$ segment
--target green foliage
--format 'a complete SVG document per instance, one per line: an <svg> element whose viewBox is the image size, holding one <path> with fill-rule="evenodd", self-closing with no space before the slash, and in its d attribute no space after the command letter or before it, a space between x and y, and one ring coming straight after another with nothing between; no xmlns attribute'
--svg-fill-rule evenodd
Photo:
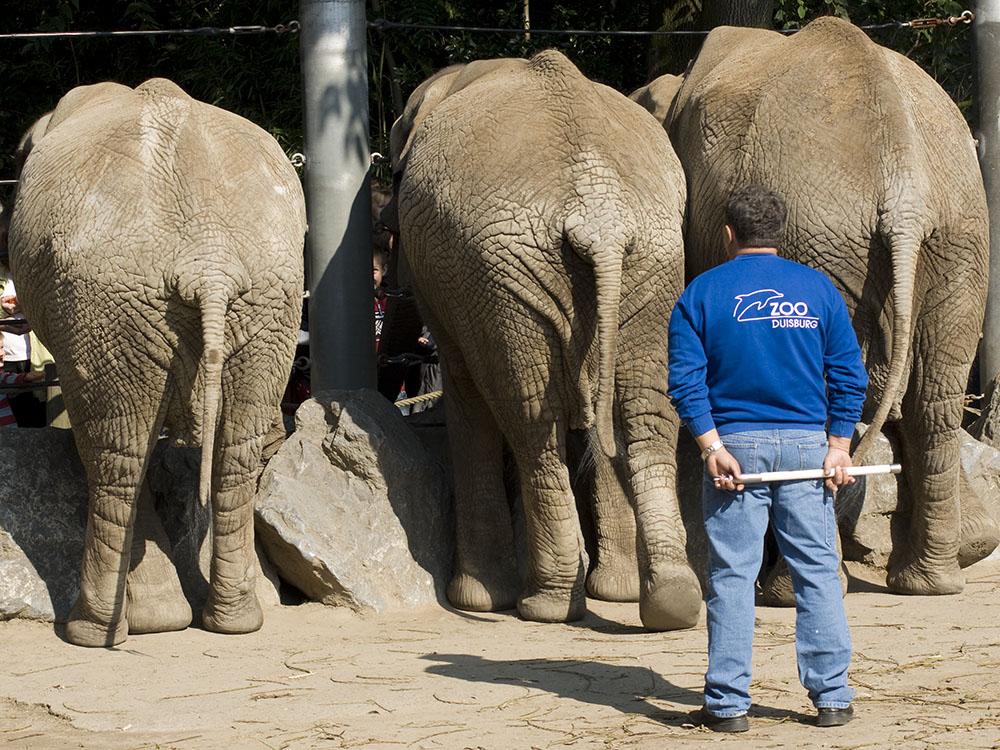
<svg viewBox="0 0 1000 750"><path fill-rule="evenodd" d="M301 150L301 89L296 34L236 36L177 36L20 40L0 39L0 79L5 83L5 96L0 105L0 179L13 176L12 154L22 133L35 119L53 108L63 93L76 86L110 79L133 87L152 77L170 78L196 98L239 113L272 133L287 151ZM5 14L0 17L0 33L47 31L90 31L141 30L258 25L272 26L294 20L298 5L283 0L172 0L154 3L143 0L112 0L82 4L77 0L34 0L29 3L5 3Z"/></svg>
<svg viewBox="0 0 1000 750"><path fill-rule="evenodd" d="M62 94L76 85L112 80L134 86L155 75L172 79L197 98L237 112L272 132L289 154L301 149L301 91L297 34L249 36L52 39L21 41L0 39L0 77L5 83L5 98L0 104L0 178L12 176L12 153L21 133L39 116L52 108ZM539 29L642 30L695 28L702 9L702 0L650 0L591 2L580 0L528 0L532 33L482 33L411 29L368 32L371 149L387 153L389 129L410 92L431 73L444 66L484 58L528 56L546 47L562 50L588 76L627 93L646 83L658 60L671 56L681 68L697 46L697 38L539 34ZM242 25L278 25L296 18L298 4L283 0L107 0L101 3L82 3L78 0L34 0L7 4L0 20L0 33L35 31L163 29ZM970 28L962 24L921 31L902 29L870 32L875 40L912 58L936 79L970 117L973 88ZM369 20L384 18L400 23L523 29L525 0L484 3L473 0L366 0ZM855 0L774 0L776 28L797 28L819 15L836 14L862 26L923 17L959 15L965 6L952 0L889 0L880 4Z"/></svg>
<svg viewBox="0 0 1000 750"><path fill-rule="evenodd" d="M875 41L907 56L929 73L949 94L962 110L969 121L973 115L974 74L971 51L972 39L971 28L962 22L955 26L945 25L919 31L908 28L884 30L874 29L868 32ZM952 0L890 0L886 2L874 3L861 0L776 0L775 28L791 29L800 27L817 16L835 14L862 27L909 21L918 18L947 18L959 15L974 4L956 2Z"/></svg>

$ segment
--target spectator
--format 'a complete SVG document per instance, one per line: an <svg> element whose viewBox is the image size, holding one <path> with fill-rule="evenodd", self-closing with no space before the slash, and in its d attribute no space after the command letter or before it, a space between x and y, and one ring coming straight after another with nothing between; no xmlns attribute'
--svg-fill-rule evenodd
<svg viewBox="0 0 1000 750"><path fill-rule="evenodd" d="M388 273L389 255L389 247L388 232L374 234L372 255L373 259L374 326L376 352L380 341L385 314L387 298L383 284Z"/></svg>
<svg viewBox="0 0 1000 750"><path fill-rule="evenodd" d="M31 372L31 346L29 332L29 324L0 326L3 340L3 372L12 375L23 375ZM45 406L28 390L2 400L8 402L7 407L12 413L19 427L45 427ZM24 319L17 301L15 285L5 262L7 260L5 252L0 262L4 262L5 274L4 286L0 292L0 306L4 318ZM6 378L2 381L7 385L41 380L43 373L39 371L30 378Z"/></svg>
<svg viewBox="0 0 1000 750"><path fill-rule="evenodd" d="M430 361L412 365L419 371L419 385L415 394L421 396L442 390L442 379L439 362ZM436 344L427 326L423 326L418 342L420 350L419 354L426 356L436 355L437 349ZM417 413L431 408L439 399L439 397L414 403L411 408L411 413ZM407 382L411 381L409 371L407 377Z"/></svg>

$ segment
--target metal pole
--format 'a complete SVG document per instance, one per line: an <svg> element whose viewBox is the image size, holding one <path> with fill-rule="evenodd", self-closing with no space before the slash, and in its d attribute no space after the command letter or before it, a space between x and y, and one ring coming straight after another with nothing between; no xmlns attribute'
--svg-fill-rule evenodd
<svg viewBox="0 0 1000 750"><path fill-rule="evenodd" d="M304 182L309 229L306 244L306 269L309 292L310 363L312 390L375 388L376 379L373 322L369 130L365 0L300 0L300 51L303 87L305 165Z"/></svg>
<svg viewBox="0 0 1000 750"><path fill-rule="evenodd" d="M990 214L990 245L989 284L982 340L980 344L980 388L987 389L1000 372L1000 0L980 0L976 3L973 36L976 62L978 117L977 133L979 157Z"/></svg>

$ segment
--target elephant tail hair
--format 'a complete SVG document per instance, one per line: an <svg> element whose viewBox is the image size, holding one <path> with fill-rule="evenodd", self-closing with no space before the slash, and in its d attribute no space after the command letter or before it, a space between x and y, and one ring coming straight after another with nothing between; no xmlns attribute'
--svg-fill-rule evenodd
<svg viewBox="0 0 1000 750"><path fill-rule="evenodd" d="M891 293L893 308L891 350L889 356L889 368L882 397L868 429L855 450L856 462L862 463L897 400L901 397L910 353L917 261L922 242L922 229L913 221L899 220L893 222L891 211L886 211L879 220L879 231L891 253L892 287Z"/></svg>
<svg viewBox="0 0 1000 750"><path fill-rule="evenodd" d="M202 505L207 505L211 497L213 456L220 409L222 385L222 371L224 360L224 351L225 317L229 301L227 293L204 296L199 300L201 309L203 342L202 369L204 376L204 387L202 419L202 447L199 484L199 498Z"/></svg>

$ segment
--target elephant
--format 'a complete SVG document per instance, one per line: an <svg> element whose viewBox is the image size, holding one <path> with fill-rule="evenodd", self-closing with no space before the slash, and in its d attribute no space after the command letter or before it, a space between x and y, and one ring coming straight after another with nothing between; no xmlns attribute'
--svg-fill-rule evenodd
<svg viewBox="0 0 1000 750"><path fill-rule="evenodd" d="M888 420L900 435L904 471L913 496L908 529L887 562L887 586L896 593L951 594L964 588L962 565L976 561L996 546L996 526L981 507L961 506L960 441L964 394L983 322L987 280L988 216L975 143L958 108L928 75L908 59L871 41L860 29L836 17L817 19L789 38L768 30L724 27L713 30L684 76L636 91L632 97L666 114L662 120L687 174L686 279L726 260L720 239L726 195L743 184L758 183L785 195L790 215L780 254L827 272L846 300L871 379L863 420L871 425L855 451L855 462L863 462L873 439ZM656 97L656 88L676 93L668 106Z"/></svg>
<svg viewBox="0 0 1000 750"><path fill-rule="evenodd" d="M142 560L131 550L152 507L140 500L149 458L163 427L177 444L201 445L200 498L213 504L213 542L209 594L202 613L202 626L221 633L249 633L262 626L263 615L253 587L257 566L253 537L253 502L263 443L276 418L295 349L303 290L303 247L307 221L299 177L271 135L242 117L194 99L169 80L153 78L133 89L110 81L74 88L24 137L17 162L22 164L10 219L9 252L20 301L31 325L55 358L74 437L88 480L88 515L79 594L67 622L66 639L82 646L110 646L123 642L129 634L186 628L192 617L187 601L151 581L134 589L132 579Z"/></svg>
<svg viewBox="0 0 1000 750"><path fill-rule="evenodd" d="M585 430L600 482L621 482L636 515L631 532L632 565L600 553L586 586L607 598L638 598L641 621L651 631L689 627L697 623L702 590L685 554L685 532L677 503L674 452L679 419L666 398L668 318L682 287L684 179L668 138L653 117L614 90L588 80L563 54L549 49L530 58L482 60L441 70L415 89L391 132L395 197L381 217L399 228L401 253L410 270L421 311L438 344L442 362L445 409L454 474L457 552L448 598L455 607L478 612L516 608L524 620L565 622L584 616L586 561L567 463L567 436ZM510 513L503 484L505 443L512 453L519 473L527 541L524 581L519 577Z"/></svg>

